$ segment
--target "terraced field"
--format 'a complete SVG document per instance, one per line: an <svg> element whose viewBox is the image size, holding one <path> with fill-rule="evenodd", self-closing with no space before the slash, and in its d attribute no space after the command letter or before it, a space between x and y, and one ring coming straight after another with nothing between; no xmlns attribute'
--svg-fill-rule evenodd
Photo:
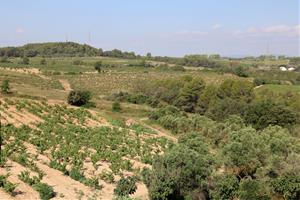
<svg viewBox="0 0 300 200"><path fill-rule="evenodd" d="M42 101L27 100L15 98L1 98L0 110L3 139L4 143L2 147L4 156L1 162L0 174L4 177L6 181L17 187L7 192L13 194L10 199L39 199L39 194L35 184L43 184L51 186L56 194L54 199L74 199L78 198L89 199L112 199L116 181L122 176L140 176L140 172L143 167L151 168L150 164L156 154L161 154L171 142L151 128L143 126L131 119L126 121L106 119L95 111ZM147 190L145 185L139 182L136 193L132 197L147 199ZM0 189L1 195L5 190Z"/></svg>

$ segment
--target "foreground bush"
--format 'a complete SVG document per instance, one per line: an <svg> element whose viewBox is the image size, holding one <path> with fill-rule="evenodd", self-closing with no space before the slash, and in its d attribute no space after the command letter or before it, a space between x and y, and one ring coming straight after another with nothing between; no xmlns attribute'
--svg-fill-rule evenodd
<svg viewBox="0 0 300 200"><path fill-rule="evenodd" d="M81 106L88 104L92 96L91 97L91 92L89 91L74 90L70 92L68 96L68 102L70 105Z"/></svg>
<svg viewBox="0 0 300 200"><path fill-rule="evenodd" d="M194 134L185 136L179 140L179 144L172 148L162 156L155 160L151 172L144 173L143 181L145 179L149 190L149 197L154 200L165 199L193 199L194 196L206 196L207 194L208 178L212 171L213 165L213 161L206 146L202 141L202 137L199 137Z"/></svg>
<svg viewBox="0 0 300 200"><path fill-rule="evenodd" d="M120 103L116 101L116 103L115 101L112 105L112 111L115 112L120 112L121 111L121 107Z"/></svg>
<svg viewBox="0 0 300 200"><path fill-rule="evenodd" d="M4 94L8 94L10 91L10 87L9 80L4 80L2 83L1 88L1 92Z"/></svg>
<svg viewBox="0 0 300 200"><path fill-rule="evenodd" d="M137 188L136 183L136 179L135 177L131 177L125 178L126 177L121 177L121 178L117 183L117 185L115 189L114 190L114 194L117 196L127 196L131 194L134 194Z"/></svg>
<svg viewBox="0 0 300 200"><path fill-rule="evenodd" d="M40 196L41 199L43 200L47 200L52 198L55 197L55 193L52 187L44 183L38 182L40 183L38 183L34 185L33 186L35 190L39 192Z"/></svg>

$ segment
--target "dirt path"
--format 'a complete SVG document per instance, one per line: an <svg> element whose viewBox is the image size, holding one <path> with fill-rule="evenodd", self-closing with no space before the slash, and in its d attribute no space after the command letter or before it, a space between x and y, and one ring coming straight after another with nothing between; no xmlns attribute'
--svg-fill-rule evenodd
<svg viewBox="0 0 300 200"><path fill-rule="evenodd" d="M8 71L21 73L26 74L32 74L38 76L43 79L50 80L50 78L46 76L41 73L40 69L36 68L15 68L1 67L0 65L0 69Z"/></svg>
<svg viewBox="0 0 300 200"><path fill-rule="evenodd" d="M3 200L14 200L14 198L7 193L1 188L0 189L0 199Z"/></svg>
<svg viewBox="0 0 300 200"><path fill-rule="evenodd" d="M68 81L69 80L64 79L60 79L59 81L63 87L65 91L71 91L72 89Z"/></svg>
<svg viewBox="0 0 300 200"><path fill-rule="evenodd" d="M177 138L176 137L162 131L156 128L151 126L144 123L143 121L148 120L148 118L143 118L139 120L139 123L144 126L155 131L156 132L158 137L165 137L170 140L176 142L177 140Z"/></svg>
<svg viewBox="0 0 300 200"><path fill-rule="evenodd" d="M254 87L254 89L257 89L263 86L264 85L261 85Z"/></svg>

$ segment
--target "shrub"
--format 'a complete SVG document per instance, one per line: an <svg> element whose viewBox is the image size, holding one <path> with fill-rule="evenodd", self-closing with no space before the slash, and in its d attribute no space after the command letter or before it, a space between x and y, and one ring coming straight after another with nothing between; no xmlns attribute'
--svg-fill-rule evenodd
<svg viewBox="0 0 300 200"><path fill-rule="evenodd" d="M3 176L5 175L0 175L0 187L4 187L2 188L7 192L11 194L13 194L14 191L17 186L17 185L12 183L7 180L8 176L9 175Z"/></svg>
<svg viewBox="0 0 300 200"><path fill-rule="evenodd" d="M275 102L272 100L263 100L265 101L261 101L253 103L250 106L246 111L245 116L245 121L249 124L253 125L256 129L262 129L270 125L278 125L284 127L288 127L297 123L299 119L299 117L298 113L286 105Z"/></svg>
<svg viewBox="0 0 300 200"><path fill-rule="evenodd" d="M236 196L239 189L239 180L233 175L226 175L224 176L219 176L215 177L215 181L214 179L215 184L213 188L210 192L211 197L214 199L221 200L225 200L234 199Z"/></svg>
<svg viewBox="0 0 300 200"><path fill-rule="evenodd" d="M270 199L267 194L263 185L259 181L251 179L252 178L248 178L246 179L242 179L240 183L239 190L239 199L242 200L268 200Z"/></svg>
<svg viewBox="0 0 300 200"><path fill-rule="evenodd" d="M79 60L74 60L73 63L73 65L83 65L85 63L83 61Z"/></svg>
<svg viewBox="0 0 300 200"><path fill-rule="evenodd" d="M121 107L120 103L116 101L116 103L115 101L112 105L112 111L115 112L120 112L121 111Z"/></svg>
<svg viewBox="0 0 300 200"><path fill-rule="evenodd" d="M27 65L31 62L30 61L28 57L23 57L21 62L19 63L22 64Z"/></svg>
<svg viewBox="0 0 300 200"><path fill-rule="evenodd" d="M137 188L136 183L136 179L135 177L131 177L125 178L126 177L121 177L121 178L117 183L116 188L114 190L114 194L117 196L127 196L131 194L134 194Z"/></svg>
<svg viewBox="0 0 300 200"><path fill-rule="evenodd" d="M213 165L212 164L213 160L209 154L204 152L199 153L194 150L183 144L179 144L166 153L162 156L157 159L153 164L152 172L150 176L150 182L148 185L150 199L158 200L159 199L184 199L197 189L202 190L206 190L207 186L207 181L210 174L211 174Z"/></svg>
<svg viewBox="0 0 300 200"><path fill-rule="evenodd" d="M266 84L266 80L264 79L255 78L253 82L255 86L258 86Z"/></svg>
<svg viewBox="0 0 300 200"><path fill-rule="evenodd" d="M148 187L150 186L151 180L151 170L148 168L144 167L141 172L141 175L143 183Z"/></svg>
<svg viewBox="0 0 300 200"><path fill-rule="evenodd" d="M47 64L46 59L42 59L40 62L41 65L46 65Z"/></svg>
<svg viewBox="0 0 300 200"><path fill-rule="evenodd" d="M275 192L281 194L284 198L285 199L292 200L296 200L300 199L300 176L287 174L284 174L283 176L276 179L271 182L271 186Z"/></svg>
<svg viewBox="0 0 300 200"><path fill-rule="evenodd" d="M6 56L2 57L1 56L0 63L8 63L9 61L8 62L8 57Z"/></svg>
<svg viewBox="0 0 300 200"><path fill-rule="evenodd" d="M91 92L89 91L73 90L72 92L71 90L68 96L68 102L70 105L81 106L82 106L88 103L90 100L92 96L91 97Z"/></svg>
<svg viewBox="0 0 300 200"><path fill-rule="evenodd" d="M4 80L2 83L1 88L1 92L4 94L8 94L10 91L10 87L9 80Z"/></svg>
<svg viewBox="0 0 300 200"><path fill-rule="evenodd" d="M84 176L83 173L80 171L81 170L75 167L73 167L70 172L69 175L71 178L77 181L81 181L80 182L86 178Z"/></svg>
<svg viewBox="0 0 300 200"><path fill-rule="evenodd" d="M55 197L55 193L52 187L44 183L38 182L40 183L38 183L34 185L33 186L34 189L39 192L40 196L41 199L44 200L48 200L54 197Z"/></svg>
<svg viewBox="0 0 300 200"><path fill-rule="evenodd" d="M94 63L94 67L96 71L97 70L99 74L101 72L102 62L103 61L98 61Z"/></svg>

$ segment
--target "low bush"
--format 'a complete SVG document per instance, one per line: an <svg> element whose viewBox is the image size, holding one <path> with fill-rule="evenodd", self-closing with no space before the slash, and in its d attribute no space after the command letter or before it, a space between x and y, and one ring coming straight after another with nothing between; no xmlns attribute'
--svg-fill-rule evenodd
<svg viewBox="0 0 300 200"><path fill-rule="evenodd" d="M48 200L54 197L55 197L55 193L52 187L44 183L38 182L40 183L38 183L34 185L33 186L34 189L39 192L39 193L41 200Z"/></svg>
<svg viewBox="0 0 300 200"><path fill-rule="evenodd" d="M131 194L134 194L137 188L136 183L136 179L135 177L131 177L125 178L126 177L121 177L121 178L117 183L116 188L114 190L114 194L117 196L127 196Z"/></svg>
<svg viewBox="0 0 300 200"><path fill-rule="evenodd" d="M90 91L73 90L72 92L71 90L68 96L68 103L71 105L78 106L82 106L88 104L92 96Z"/></svg>
<svg viewBox="0 0 300 200"><path fill-rule="evenodd" d="M115 112L120 112L121 110L121 104L120 103L116 101L116 103L115 101L112 105L112 111Z"/></svg>

